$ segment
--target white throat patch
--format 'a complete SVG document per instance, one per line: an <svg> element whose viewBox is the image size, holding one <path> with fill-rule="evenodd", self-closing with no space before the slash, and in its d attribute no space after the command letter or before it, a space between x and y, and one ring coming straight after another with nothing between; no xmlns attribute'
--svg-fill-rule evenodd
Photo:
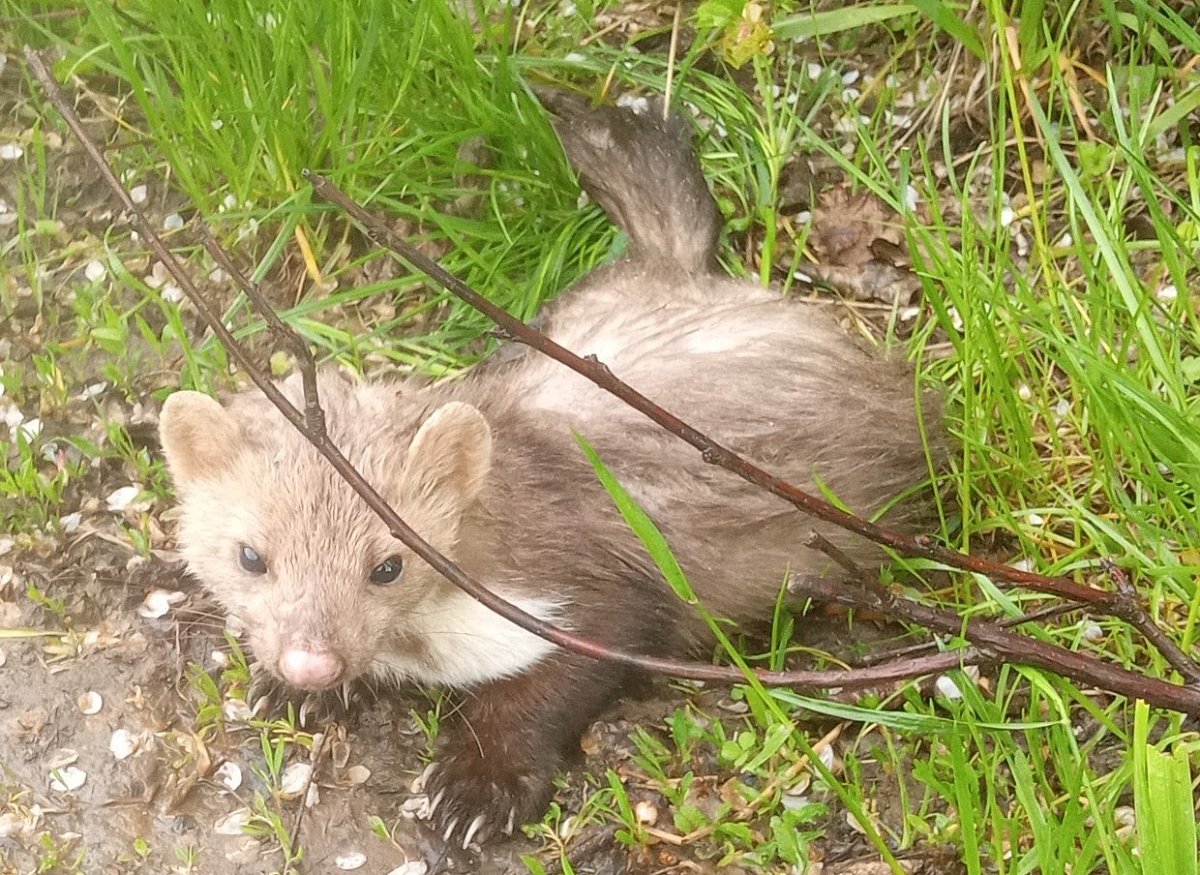
<svg viewBox="0 0 1200 875"><path fill-rule="evenodd" d="M549 654L556 646L502 618L463 592L455 590L438 609L413 617L413 636L421 639L427 652L420 660L401 654L382 654L374 662L374 674L382 679L394 681L412 681L441 686L466 687L519 674ZM563 605L557 601L541 598L517 598L501 593L505 598L525 611L545 621L561 624Z"/></svg>

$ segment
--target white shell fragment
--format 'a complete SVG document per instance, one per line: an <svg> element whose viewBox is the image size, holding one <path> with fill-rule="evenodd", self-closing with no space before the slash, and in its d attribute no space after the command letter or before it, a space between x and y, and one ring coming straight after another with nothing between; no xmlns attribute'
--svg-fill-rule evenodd
<svg viewBox="0 0 1200 875"><path fill-rule="evenodd" d="M832 746L827 744L819 748L817 751L818 758L825 768L832 771L836 763L836 756Z"/></svg>
<svg viewBox="0 0 1200 875"><path fill-rule="evenodd" d="M60 792L72 792L82 787L86 780L87 776L85 771L75 766L69 766L52 772L50 783L51 789Z"/></svg>
<svg viewBox="0 0 1200 875"><path fill-rule="evenodd" d="M366 862L366 855L360 851L354 851L338 855L335 859L335 864L338 869L347 871L356 870L362 867Z"/></svg>
<svg viewBox="0 0 1200 875"><path fill-rule="evenodd" d="M651 802L644 800L637 803L634 808L634 813L639 823L652 826L656 824L659 815L658 808Z"/></svg>
<svg viewBox="0 0 1200 875"><path fill-rule="evenodd" d="M214 773L214 778L229 791L236 791L241 785L243 778L242 770L238 764L227 760L218 767Z"/></svg>
<svg viewBox="0 0 1200 875"><path fill-rule="evenodd" d="M21 831L24 824L24 819L14 811L0 812L0 839L6 839L12 837Z"/></svg>
<svg viewBox="0 0 1200 875"><path fill-rule="evenodd" d="M106 276L107 270L104 264L98 260L90 260L86 266L84 272L87 279L92 282L97 282Z"/></svg>
<svg viewBox="0 0 1200 875"><path fill-rule="evenodd" d="M413 860L391 870L387 875L425 875L428 870L428 864L422 860Z"/></svg>
<svg viewBox="0 0 1200 875"><path fill-rule="evenodd" d="M280 782L280 795L285 799L294 799L299 797L306 789L310 782L312 771L312 764L305 762L297 762L291 764L284 769Z"/></svg>
<svg viewBox="0 0 1200 875"><path fill-rule="evenodd" d="M137 737L124 728L120 728L114 731L110 739L109 749L116 760L121 761L126 759L138 750L140 745Z"/></svg>
<svg viewBox="0 0 1200 875"><path fill-rule="evenodd" d="M253 716L253 712L250 707L244 700L236 698L229 698L223 704L222 710L225 720L233 722L245 722L250 720Z"/></svg>
<svg viewBox="0 0 1200 875"><path fill-rule="evenodd" d="M23 147L15 143L0 144L0 160L18 160L23 156L24 152Z"/></svg>
<svg viewBox="0 0 1200 875"><path fill-rule="evenodd" d="M73 764L78 761L78 751L68 748L59 748L52 752L43 765L52 771L60 769Z"/></svg>
<svg viewBox="0 0 1200 875"><path fill-rule="evenodd" d="M250 821L253 815L251 809L246 806L235 810L217 820L214 826L214 832L220 835L229 835L233 836L242 835L246 826Z"/></svg>
<svg viewBox="0 0 1200 875"><path fill-rule="evenodd" d="M937 678L935 683L935 687L937 694L948 700L959 700L963 698L963 694L955 682L948 676L942 675Z"/></svg>
<svg viewBox="0 0 1200 875"><path fill-rule="evenodd" d="M427 820L432 816L432 810L431 801L427 795L420 794L408 797L401 805L400 815L406 819Z"/></svg>
<svg viewBox="0 0 1200 875"><path fill-rule="evenodd" d="M103 707L103 698L98 692L91 690L80 695L76 701L80 711L85 715L90 716L97 714Z"/></svg>
<svg viewBox="0 0 1200 875"><path fill-rule="evenodd" d="M186 599L186 594L178 591L169 591L161 589L153 589L147 594L138 610L139 616L148 619L158 619L167 614L172 606L181 602Z"/></svg>
<svg viewBox="0 0 1200 875"><path fill-rule="evenodd" d="M107 498L107 507L109 511L117 513L123 512L133 501L142 490L139 486L133 484L116 489Z"/></svg>
<svg viewBox="0 0 1200 875"><path fill-rule="evenodd" d="M38 418L32 418L18 425L17 428L18 433L28 442L32 442L43 430L43 422Z"/></svg>

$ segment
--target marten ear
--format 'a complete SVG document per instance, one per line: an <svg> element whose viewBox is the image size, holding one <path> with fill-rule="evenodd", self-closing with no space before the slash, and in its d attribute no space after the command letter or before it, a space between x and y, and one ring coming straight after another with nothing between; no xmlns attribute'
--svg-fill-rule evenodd
<svg viewBox="0 0 1200 875"><path fill-rule="evenodd" d="M470 404L451 402L435 410L419 428L410 446L405 467L405 484L411 496L433 504L435 512L447 516L458 515L477 497L491 468L492 438L490 427L481 412Z"/></svg>
<svg viewBox="0 0 1200 875"><path fill-rule="evenodd" d="M165 457L176 486L182 489L196 481L215 476L226 470L235 457L239 446L237 422L216 400L199 392L178 391L167 398L160 415L159 434Z"/></svg>

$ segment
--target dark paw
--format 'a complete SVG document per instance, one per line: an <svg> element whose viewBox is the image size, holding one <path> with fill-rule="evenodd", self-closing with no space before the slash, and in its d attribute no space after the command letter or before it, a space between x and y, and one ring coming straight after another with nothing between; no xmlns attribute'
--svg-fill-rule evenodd
<svg viewBox="0 0 1200 875"><path fill-rule="evenodd" d="M552 795L554 766L538 768L529 764L486 762L476 755L449 755L434 766L426 784L432 825L446 842L465 848L473 842L483 843L500 835L509 836L518 827L541 816Z"/></svg>

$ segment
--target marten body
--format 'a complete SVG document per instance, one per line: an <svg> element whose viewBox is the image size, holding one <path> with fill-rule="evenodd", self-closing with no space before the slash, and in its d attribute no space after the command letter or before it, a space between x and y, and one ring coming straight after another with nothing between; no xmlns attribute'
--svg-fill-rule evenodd
<svg viewBox="0 0 1200 875"><path fill-rule="evenodd" d="M621 518L573 437L580 432L662 531L709 612L743 622L767 620L787 574L827 574L828 559L802 545L814 523L785 503L704 462L698 453L566 368L529 351L511 361L484 365L463 380L416 388L403 384L353 384L322 374L321 396L334 442L412 527L477 580L536 615L608 644L646 653L682 655L703 639L703 624L675 597ZM183 506L179 542L191 569L222 604L245 623L255 655L272 673L296 687L319 690L366 676L468 689L460 726L445 741L428 789L445 834L463 842L511 829L541 812L564 754L625 681L625 669L571 655L489 613L393 540L386 527L265 399L248 392L224 406L190 391L172 396L163 410L161 437ZM712 273L718 215L680 126L613 110L584 111L559 103L563 144L587 186L630 237L628 258L591 275L547 310L543 329L579 354L594 354L621 378L664 407L771 471L805 488L822 482L855 511L872 513L928 475L921 418L936 431L936 405L917 400L908 369L858 348L820 308L785 300L776 292ZM817 527L862 562L874 562L879 553L838 531ZM901 526L921 510L909 504L892 513ZM283 387L298 402L299 386L290 380Z"/></svg>

